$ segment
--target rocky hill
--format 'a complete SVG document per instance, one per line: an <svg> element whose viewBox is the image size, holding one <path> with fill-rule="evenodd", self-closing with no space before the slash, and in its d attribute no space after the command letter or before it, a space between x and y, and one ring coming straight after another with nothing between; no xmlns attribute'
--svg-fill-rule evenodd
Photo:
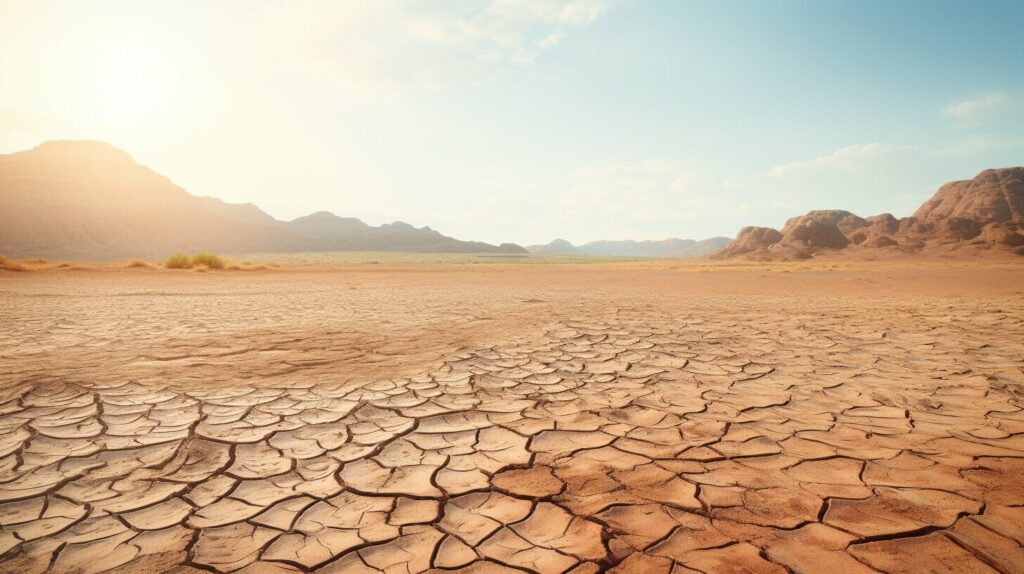
<svg viewBox="0 0 1024 574"><path fill-rule="evenodd" d="M672 238L659 241L635 241L631 240L613 241L605 240L591 242L577 246L563 239L557 239L546 245L533 245L526 248L530 253L547 254L573 254L617 256L684 258L702 257L718 251L730 243L730 238L715 237L699 241Z"/></svg>
<svg viewBox="0 0 1024 574"><path fill-rule="evenodd" d="M106 143L85 141L53 141L27 151L0 156L0 253L16 257L33 256L49 258L100 260L128 257L162 257L171 252L206 250L229 252L370 251L526 253L520 246L509 244L497 245L457 240L426 227L420 229L400 222L374 227L357 220L320 212L288 222L276 220L252 204L229 204L214 198L193 196L163 176L135 162L127 153Z"/></svg>
<svg viewBox="0 0 1024 574"><path fill-rule="evenodd" d="M888 213L865 218L840 210L814 211L788 220L781 230L762 227L745 227L727 247L713 256L717 258L738 257L759 260L784 260L805 259L821 254L877 251L937 253L946 252L978 253L983 252L1024 254L1024 167L985 170L971 180L950 182L944 185L911 216L899 219Z"/></svg>

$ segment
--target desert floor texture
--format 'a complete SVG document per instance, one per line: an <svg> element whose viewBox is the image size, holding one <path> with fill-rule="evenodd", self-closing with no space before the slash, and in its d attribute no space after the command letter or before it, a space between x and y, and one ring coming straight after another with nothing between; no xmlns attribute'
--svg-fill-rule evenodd
<svg viewBox="0 0 1024 574"><path fill-rule="evenodd" d="M3 273L0 282L0 572L283 573L531 572L546 573L1024 572L1024 264L963 262L711 267L646 264L540 265L358 265L245 272L130 270Z"/></svg>

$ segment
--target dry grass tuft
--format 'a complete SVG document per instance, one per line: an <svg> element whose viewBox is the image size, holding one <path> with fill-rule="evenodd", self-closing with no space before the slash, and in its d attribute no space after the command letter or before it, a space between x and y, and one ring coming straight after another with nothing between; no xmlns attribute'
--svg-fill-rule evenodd
<svg viewBox="0 0 1024 574"><path fill-rule="evenodd" d="M210 269L207 265L203 264L197 264L192 267L193 270L197 272L203 273L209 270Z"/></svg>
<svg viewBox="0 0 1024 574"><path fill-rule="evenodd" d="M152 268L156 266L146 261L139 259L132 259L126 262L121 266L124 268Z"/></svg>
<svg viewBox="0 0 1024 574"><path fill-rule="evenodd" d="M226 264L225 269L235 271L246 271L267 270L271 269L267 264L253 264L248 262L238 263L232 263L234 262Z"/></svg>
<svg viewBox="0 0 1024 574"><path fill-rule="evenodd" d="M164 267L168 269L187 269L192 267L192 263L188 255L184 253L176 253L169 256L164 262Z"/></svg>
<svg viewBox="0 0 1024 574"><path fill-rule="evenodd" d="M201 252L194 255L191 260L192 265L197 267L201 265L206 267L209 269L225 269L225 263L222 258L215 254L205 252Z"/></svg>
<svg viewBox="0 0 1024 574"><path fill-rule="evenodd" d="M0 270L13 271L27 271L30 269L21 262L14 260L0 254Z"/></svg>

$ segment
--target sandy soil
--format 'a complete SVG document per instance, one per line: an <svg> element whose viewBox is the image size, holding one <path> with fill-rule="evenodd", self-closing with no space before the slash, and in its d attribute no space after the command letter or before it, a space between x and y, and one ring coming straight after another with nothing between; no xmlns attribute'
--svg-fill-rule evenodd
<svg viewBox="0 0 1024 574"><path fill-rule="evenodd" d="M0 572L424 572L839 572L1024 572L1024 264L923 263L824 265L601 264L597 265L359 265L265 271L201 273L142 269L0 274Z"/></svg>

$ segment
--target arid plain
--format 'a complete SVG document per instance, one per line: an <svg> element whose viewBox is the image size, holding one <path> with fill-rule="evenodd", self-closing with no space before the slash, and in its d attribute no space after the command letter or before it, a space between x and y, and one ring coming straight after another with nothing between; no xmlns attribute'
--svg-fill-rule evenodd
<svg viewBox="0 0 1024 574"><path fill-rule="evenodd" d="M263 271L65 270L0 274L0 553L4 572L539 572L1024 572L1024 267L1012 260L907 262L782 263L403 264L291 265Z"/></svg>

